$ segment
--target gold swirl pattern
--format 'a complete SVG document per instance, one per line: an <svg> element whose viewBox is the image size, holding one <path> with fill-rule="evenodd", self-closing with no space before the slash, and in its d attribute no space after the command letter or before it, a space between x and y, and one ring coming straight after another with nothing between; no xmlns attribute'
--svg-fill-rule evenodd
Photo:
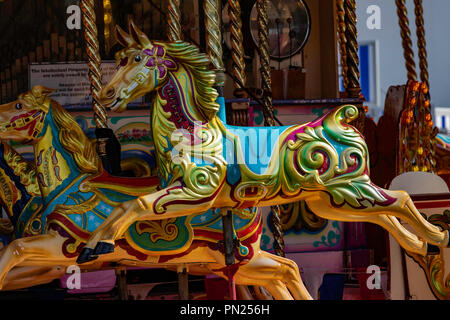
<svg viewBox="0 0 450 320"><path fill-rule="evenodd" d="M176 239L178 235L178 228L175 223L176 219L172 218L173 219L168 219L156 221L150 221L140 222L136 224L136 229L139 235L141 235L144 233L149 233L151 241L155 243L159 240L172 241Z"/></svg>

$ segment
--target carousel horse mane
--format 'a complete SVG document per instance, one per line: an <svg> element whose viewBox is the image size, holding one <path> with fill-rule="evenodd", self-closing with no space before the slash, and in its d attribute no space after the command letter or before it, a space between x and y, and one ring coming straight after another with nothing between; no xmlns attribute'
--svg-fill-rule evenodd
<svg viewBox="0 0 450 320"><path fill-rule="evenodd" d="M119 42L126 48L116 53L116 58L119 62L122 58L128 57L132 52L145 49L154 50L155 46L163 47L168 58L172 58L185 67L192 75L192 80L197 94L195 97L197 106L204 116L207 121L211 120L217 113L220 107L216 100L218 96L218 92L213 86L215 82L216 76L214 71L210 70L211 61L207 55L199 51L197 46L178 40L170 43L154 42L149 43L148 40L134 34L140 30L132 32L132 37L122 34L122 37L119 36Z"/></svg>
<svg viewBox="0 0 450 320"><path fill-rule="evenodd" d="M59 140L63 148L70 152L79 168L84 173L96 173L99 171L100 161L97 152L93 143L89 140L73 117L56 101L51 98L48 106L46 103L48 95L52 90L37 85L33 90L20 95L19 97L32 105L37 105L47 113L51 107L52 116L59 131Z"/></svg>

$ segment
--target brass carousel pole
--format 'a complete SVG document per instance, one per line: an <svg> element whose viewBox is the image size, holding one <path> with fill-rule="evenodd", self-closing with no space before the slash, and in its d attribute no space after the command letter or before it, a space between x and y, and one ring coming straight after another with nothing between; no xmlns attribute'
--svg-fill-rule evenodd
<svg viewBox="0 0 450 320"><path fill-rule="evenodd" d="M347 90L350 98L359 98L361 91L359 80L360 76L359 67L359 59L358 52L359 46L357 40L357 32L356 25L357 21L356 14L356 0L345 0L344 4L345 22L346 51L346 58L348 85Z"/></svg>
<svg viewBox="0 0 450 320"><path fill-rule="evenodd" d="M223 98L223 87L225 83L225 69L223 61L222 38L220 12L221 4L219 0L204 0L204 6L206 37L207 48L206 49L216 74L216 81L215 86L219 94L219 98ZM234 235L233 216L230 208L223 208L221 211L222 216L223 234L223 245L226 264L229 268L224 272L228 279L229 283L229 292L231 300L236 300L236 287L234 277L236 269L232 267L235 263L235 246Z"/></svg>
<svg viewBox="0 0 450 320"><path fill-rule="evenodd" d="M235 88L234 95L239 98L248 98L248 92L245 90L246 84L245 61L244 60L245 51L243 45L242 23L241 12L241 7L238 0L228 0L228 13L230 20L229 28L230 34L230 40L232 47L231 53L233 62L233 83ZM248 125L249 119L249 103L231 103L232 121L232 125Z"/></svg>
<svg viewBox="0 0 450 320"><path fill-rule="evenodd" d="M102 75L100 66L101 60L99 49L98 32L96 23L95 4L95 0L80 0L80 6L82 13L82 20L84 28L84 36L86 43L86 47L88 59L89 73L89 77L91 85L90 89L92 97L92 101L94 112L94 119L96 124L97 146L98 153L102 160L104 167L114 172L114 167L107 156L107 147L111 148L111 143L118 143L118 141L111 141L114 134L107 124L107 114L105 108L99 103L99 95L102 88ZM128 300L128 295L126 279L126 268L120 268L115 271L118 278L119 294L121 300ZM120 160L120 144L119 146L119 162Z"/></svg>
<svg viewBox="0 0 450 320"><path fill-rule="evenodd" d="M91 84L90 89L92 97L92 102L94 113L94 120L96 124L97 147L97 151L102 161L103 166L105 170L112 174L120 174L121 170L120 165L120 144L115 136L113 131L109 128L107 123L108 119L106 109L99 103L99 96L102 86L101 59L99 49L98 32L96 23L95 4L95 0L81 0L80 5L82 12L82 20L84 28L84 35L88 60L89 72L89 79Z"/></svg>
<svg viewBox="0 0 450 320"><path fill-rule="evenodd" d="M99 51L98 32L96 22L95 5L93 0L81 0L80 5L82 12L82 18L84 29L84 35L86 43L86 47L88 56L89 73L89 77L91 84L91 92L93 100L92 101L94 112L94 118L97 128L107 128L107 114L105 109L99 102L99 94L102 88L102 75L100 67L101 60Z"/></svg>
<svg viewBox="0 0 450 320"><path fill-rule="evenodd" d="M207 51L215 71L216 71L216 84L215 84L218 89L221 96L223 96L222 88L223 88L225 81L225 69L224 64L222 58L223 54L222 45L222 40L221 23L219 10L220 2L219 0L204 0L205 25L206 35Z"/></svg>
<svg viewBox="0 0 450 320"><path fill-rule="evenodd" d="M268 27L269 21L267 9L268 5L268 0L257 0L257 16L258 30L259 44L260 68L260 72L262 77L263 103L264 107L263 110L265 121L265 125L274 126L275 124L274 117L274 113L272 101L272 88L271 77L270 54L269 40L268 39L269 34Z"/></svg>
<svg viewBox="0 0 450 320"><path fill-rule="evenodd" d="M168 24L167 28L168 36L169 41L175 41L182 40L181 15L180 4L181 0L168 0L168 13L167 20ZM180 300L189 300L189 288L187 268L186 266L181 266L177 268L178 280L178 286L179 296Z"/></svg>
<svg viewBox="0 0 450 320"><path fill-rule="evenodd" d="M168 3L168 15L167 19L168 23L168 39L171 41L182 40L181 16L180 6L181 0L169 0Z"/></svg>
<svg viewBox="0 0 450 320"><path fill-rule="evenodd" d="M341 68L341 73L343 80L344 90L347 90L348 86L348 79L347 74L348 70L347 63L347 43L346 36L345 31L346 33L345 13L344 0L336 0L337 13L338 35L339 50L340 54Z"/></svg>
<svg viewBox="0 0 450 320"><path fill-rule="evenodd" d="M260 63L261 65L260 70L262 77L262 88L264 93L263 100L263 111L266 125L275 126L273 102L272 97L271 69L270 62L270 50L268 36L268 27L269 21L267 9L268 5L268 0L258 0L257 3L259 47ZM279 206L272 206L271 209L272 213L271 220L271 225L274 237L274 249L276 254L283 257L285 256L284 249L283 229L280 218L281 210Z"/></svg>
<svg viewBox="0 0 450 320"><path fill-rule="evenodd" d="M345 26L346 52L347 84L346 90L348 98L360 98L361 90L359 79L360 79L359 62L359 54L358 56L359 46L357 40L357 28L356 5L356 0L344 0ZM365 113L364 107L362 105L358 105L359 115L357 119L355 120L354 125L360 132L364 133Z"/></svg>
<svg viewBox="0 0 450 320"><path fill-rule="evenodd" d="M246 84L245 64L244 57L244 53L242 29L241 10L240 4L238 0L228 0L229 8L228 12L230 19L230 29L232 50L233 68L233 72L234 78L238 80L233 82L236 89L242 89Z"/></svg>

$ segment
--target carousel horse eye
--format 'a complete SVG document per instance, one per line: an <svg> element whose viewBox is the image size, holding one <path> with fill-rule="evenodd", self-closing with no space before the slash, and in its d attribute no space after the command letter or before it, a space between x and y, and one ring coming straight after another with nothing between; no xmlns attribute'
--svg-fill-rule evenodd
<svg viewBox="0 0 450 320"><path fill-rule="evenodd" d="M139 55L138 54L135 58L135 62L140 62L142 59L143 58Z"/></svg>
<svg viewBox="0 0 450 320"><path fill-rule="evenodd" d="M17 103L15 107L17 110L21 110L23 108L22 104L18 103Z"/></svg>

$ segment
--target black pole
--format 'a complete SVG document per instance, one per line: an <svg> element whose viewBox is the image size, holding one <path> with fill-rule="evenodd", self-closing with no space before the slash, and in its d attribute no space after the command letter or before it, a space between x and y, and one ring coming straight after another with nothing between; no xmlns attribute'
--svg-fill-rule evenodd
<svg viewBox="0 0 450 320"><path fill-rule="evenodd" d="M228 209L226 215L223 215L222 221L223 223L224 248L225 261L227 266L232 265L235 263L235 259L234 252L235 247L233 227L233 222L232 211Z"/></svg>

